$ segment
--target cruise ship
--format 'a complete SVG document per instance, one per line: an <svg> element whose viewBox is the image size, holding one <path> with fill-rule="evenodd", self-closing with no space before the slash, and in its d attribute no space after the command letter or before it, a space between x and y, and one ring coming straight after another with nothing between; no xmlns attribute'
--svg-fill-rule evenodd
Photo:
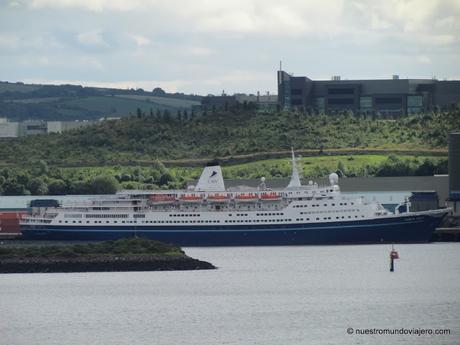
<svg viewBox="0 0 460 345"><path fill-rule="evenodd" d="M305 185L301 184L295 155L292 151L292 175L288 186L283 189L268 189L263 177L258 188L226 189L221 168L218 164L209 164L204 169L196 185L184 190L138 190L124 191L112 196L105 196L71 205L55 205L51 207L34 207L31 214L21 220L21 231L24 238L52 240L107 240L138 236L186 246L223 246L290 245L425 242L429 241L435 229L450 209L441 209L418 212L411 212L409 203L400 204L392 213L379 203L367 201L363 198L352 198L341 195L337 173L329 174L329 184L323 186L311 181Z"/></svg>

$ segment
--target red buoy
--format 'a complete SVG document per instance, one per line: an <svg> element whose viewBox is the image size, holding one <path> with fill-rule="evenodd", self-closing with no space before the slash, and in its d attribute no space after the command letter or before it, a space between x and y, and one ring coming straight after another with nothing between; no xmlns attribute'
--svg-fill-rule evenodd
<svg viewBox="0 0 460 345"><path fill-rule="evenodd" d="M399 255L397 251L393 249L390 253L390 258L393 259L399 259Z"/></svg>

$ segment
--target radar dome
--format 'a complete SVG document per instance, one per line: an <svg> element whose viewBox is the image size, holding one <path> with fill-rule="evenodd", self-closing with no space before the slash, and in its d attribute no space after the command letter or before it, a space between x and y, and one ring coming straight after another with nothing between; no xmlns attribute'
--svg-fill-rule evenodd
<svg viewBox="0 0 460 345"><path fill-rule="evenodd" d="M329 176L329 181L331 185L337 185L339 180L339 176L335 173L331 173Z"/></svg>

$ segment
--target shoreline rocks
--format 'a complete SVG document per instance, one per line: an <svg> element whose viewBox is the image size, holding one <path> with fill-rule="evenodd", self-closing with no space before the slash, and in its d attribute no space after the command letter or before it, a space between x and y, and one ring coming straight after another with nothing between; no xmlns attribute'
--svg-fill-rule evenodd
<svg viewBox="0 0 460 345"><path fill-rule="evenodd" d="M82 272L149 271L188 270L216 269L216 267L207 262L191 258L187 256L175 257L149 256L143 255L116 255L112 256L98 256L89 258L85 257L79 258L22 258L0 259L0 273L21 273Z"/></svg>
<svg viewBox="0 0 460 345"><path fill-rule="evenodd" d="M184 253L180 247L146 239L135 238L114 241L80 244L67 244L45 245L39 242L35 243L26 242L22 243L18 241L12 245L7 244L0 247L0 273L25 273L78 272L157 271L216 269L216 267L209 263L189 257Z"/></svg>

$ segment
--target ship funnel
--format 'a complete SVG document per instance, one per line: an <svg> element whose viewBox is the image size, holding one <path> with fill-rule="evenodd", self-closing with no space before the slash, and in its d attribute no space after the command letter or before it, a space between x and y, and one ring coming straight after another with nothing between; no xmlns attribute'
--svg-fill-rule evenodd
<svg viewBox="0 0 460 345"><path fill-rule="evenodd" d="M196 186L194 191L225 191L225 186L222 173L221 167L218 165L209 164L204 169Z"/></svg>

